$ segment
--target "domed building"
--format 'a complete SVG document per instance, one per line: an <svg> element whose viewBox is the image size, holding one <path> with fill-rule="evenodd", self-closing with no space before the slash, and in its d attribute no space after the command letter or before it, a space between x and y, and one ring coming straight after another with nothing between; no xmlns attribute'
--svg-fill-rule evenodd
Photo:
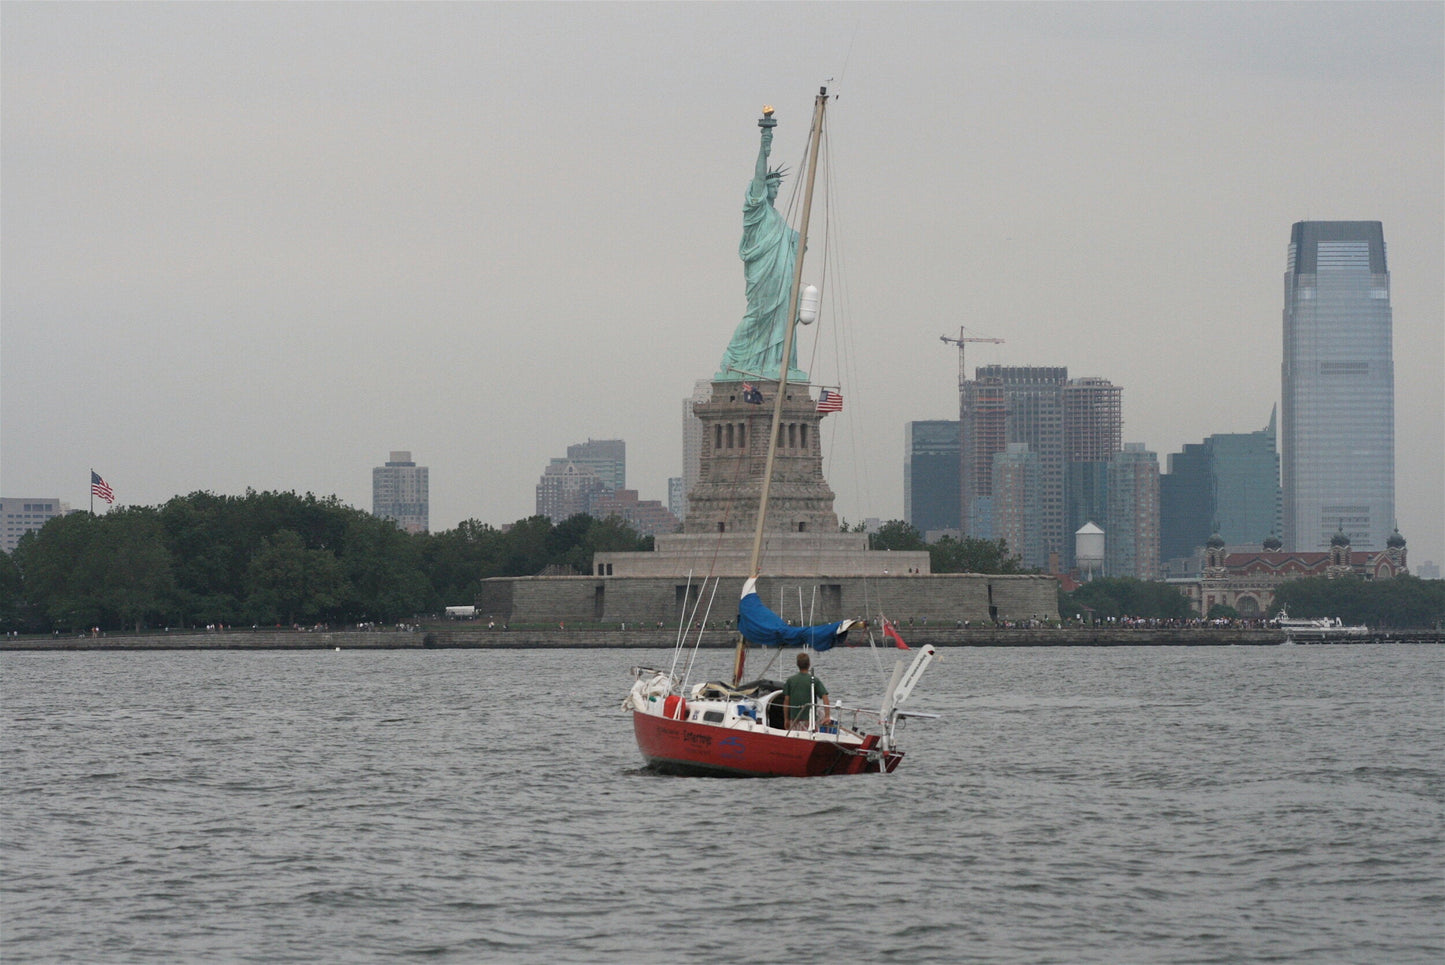
<svg viewBox="0 0 1445 965"><path fill-rule="evenodd" d="M1264 541L1260 551L1229 552L1222 537L1216 531L1207 542L1202 578L1177 584L1201 615L1206 615L1215 604L1231 607L1244 618L1263 617L1271 609L1278 584L1288 580L1315 577L1334 578L1356 576L1366 579L1385 579L1407 573L1405 538L1396 529L1381 552L1352 551L1349 536L1340 530L1333 535L1328 552L1282 552L1282 540L1273 534Z"/></svg>

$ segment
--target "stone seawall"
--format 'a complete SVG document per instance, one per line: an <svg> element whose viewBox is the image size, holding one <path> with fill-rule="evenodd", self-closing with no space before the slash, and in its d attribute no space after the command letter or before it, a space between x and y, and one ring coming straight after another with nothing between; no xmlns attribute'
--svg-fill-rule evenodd
<svg viewBox="0 0 1445 965"><path fill-rule="evenodd" d="M484 626L389 632L363 631L237 631L128 635L7 637L0 640L0 652L47 651L229 650L546 649L671 648L677 640L676 630L559 629L488 629ZM932 644L939 647L1107 647L1130 646L1190 647L1205 646L1275 646L1284 642L1284 635L1276 630L1242 630L1199 628L1161 629L1113 629L1082 627L1023 629L902 628L905 640L911 645ZM1369 638L1341 639L1337 643L1445 643L1445 630L1378 631ZM735 640L732 630L704 630L700 645L704 648L731 648ZM867 646L867 637L857 637L854 644ZM689 645L697 639L697 633L688 634Z"/></svg>

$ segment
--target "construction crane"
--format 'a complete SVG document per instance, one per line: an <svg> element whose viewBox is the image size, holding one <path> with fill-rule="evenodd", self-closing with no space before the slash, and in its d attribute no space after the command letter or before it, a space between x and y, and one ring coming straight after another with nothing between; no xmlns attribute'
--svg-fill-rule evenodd
<svg viewBox="0 0 1445 965"><path fill-rule="evenodd" d="M945 343L952 343L957 344L959 352L959 373L958 378L960 393L967 379L967 372L965 362L965 343L982 343L1003 344L1005 340L997 338L971 337L965 335L966 329L961 325L959 337L940 336L940 340Z"/></svg>

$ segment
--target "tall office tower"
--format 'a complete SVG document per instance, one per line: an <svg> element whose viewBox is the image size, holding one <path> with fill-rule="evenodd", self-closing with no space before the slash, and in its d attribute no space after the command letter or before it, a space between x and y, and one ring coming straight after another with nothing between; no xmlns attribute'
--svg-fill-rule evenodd
<svg viewBox="0 0 1445 965"><path fill-rule="evenodd" d="M626 488L626 446L623 440L589 440L585 443L570 445L567 450L566 460L580 467L590 469L602 482L605 488L616 491Z"/></svg>
<svg viewBox="0 0 1445 965"><path fill-rule="evenodd" d="M1395 524L1392 318L1386 253L1381 222L1299 222L1293 225L1285 276L1281 418L1280 429L1283 501L1283 538L1287 551L1327 550L1332 535L1343 530L1356 550L1383 551Z"/></svg>
<svg viewBox="0 0 1445 965"><path fill-rule="evenodd" d="M70 505L53 497L0 497L0 551L11 553L15 550L20 539L25 533L40 530L49 519L70 513Z"/></svg>
<svg viewBox="0 0 1445 965"><path fill-rule="evenodd" d="M976 378L961 385L961 486L967 536L982 536L981 514L992 491L992 480L984 481L984 462L987 458L991 475L992 459L1008 444L1023 443L1038 457L1041 525L1045 553L1065 551L1063 394L1068 370L1063 367L1006 366L994 365L976 368ZM995 509L992 518L1001 518Z"/></svg>
<svg viewBox="0 0 1445 965"><path fill-rule="evenodd" d="M683 429L683 502L672 511L681 519L686 519L690 511L688 496L701 477L701 466L704 443L704 423L694 413L693 404L711 401L711 380L696 380L692 397L682 400Z"/></svg>
<svg viewBox="0 0 1445 965"><path fill-rule="evenodd" d="M993 460L991 506L993 513L992 531L995 538L1004 540L1010 552L1019 557L1026 567L1044 569L1048 562L1043 527L1043 505L1042 462L1026 443L1008 443L1003 452L995 454Z"/></svg>
<svg viewBox="0 0 1445 965"><path fill-rule="evenodd" d="M1211 445L1213 468L1213 520L1221 537L1230 545L1261 544L1271 536L1280 536L1282 495L1279 480L1279 458L1276 445L1276 418L1273 410L1268 425L1263 429L1248 433L1215 434L1206 441Z"/></svg>
<svg viewBox="0 0 1445 965"><path fill-rule="evenodd" d="M996 376L985 379L980 372L978 377L960 384L960 518L965 536L983 539L993 539L992 480L993 457L1004 451L1007 443L1007 410L1002 379Z"/></svg>
<svg viewBox="0 0 1445 965"><path fill-rule="evenodd" d="M1162 561L1190 558L1205 546L1212 534L1215 522L1212 448L1208 439L1201 443L1185 443L1180 452L1169 454L1166 459L1168 472L1160 477L1160 556Z"/></svg>
<svg viewBox="0 0 1445 965"><path fill-rule="evenodd" d="M1216 531L1228 545L1260 545L1271 536L1281 534L1281 490L1279 482L1279 459L1276 446L1276 417L1273 411L1267 426L1254 432L1213 434L1201 443L1184 445L1182 452L1168 455L1168 474L1160 478L1160 555L1162 561L1192 556Z"/></svg>
<svg viewBox="0 0 1445 965"><path fill-rule="evenodd" d="M611 490L592 469L566 459L554 458L546 468L536 487L536 514L549 518L555 525L575 515L590 512L593 497Z"/></svg>
<svg viewBox="0 0 1445 965"><path fill-rule="evenodd" d="M395 521L401 529L411 533L427 532L429 525L429 468L416 465L409 451L392 451L386 465L373 468L373 515Z"/></svg>
<svg viewBox="0 0 1445 965"><path fill-rule="evenodd" d="M904 520L923 533L960 529L960 493L959 422L955 420L931 420L905 423L906 460L904 466Z"/></svg>
<svg viewBox="0 0 1445 965"><path fill-rule="evenodd" d="M1133 577L1143 580L1158 580L1161 575L1159 560L1159 469L1157 455L1147 449L1143 443L1128 443L1110 460L1108 468L1108 521L1106 525L1105 573L1112 577Z"/></svg>
<svg viewBox="0 0 1445 965"><path fill-rule="evenodd" d="M1090 377L1069 380L1063 388L1064 494L1064 522L1066 534L1074 534L1089 521L1101 526L1107 517L1107 469L1109 461L1121 449L1122 429L1122 388L1105 379ZM1075 540L1070 537L1063 540L1062 559L1065 569L1074 567Z"/></svg>

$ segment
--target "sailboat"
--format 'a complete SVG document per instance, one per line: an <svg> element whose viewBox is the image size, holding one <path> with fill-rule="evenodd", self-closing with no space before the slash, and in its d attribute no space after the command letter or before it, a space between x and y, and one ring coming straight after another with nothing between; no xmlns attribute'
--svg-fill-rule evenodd
<svg viewBox="0 0 1445 965"><path fill-rule="evenodd" d="M937 653L931 644L917 648L910 663L897 662L877 708L813 701L804 708L801 719L789 723L795 712L786 702L783 684L770 678L743 682L748 647L798 647L823 652L843 643L851 631L867 631L865 621L847 620L808 626L793 626L764 604L757 590L766 519L790 370L813 190L828 93L825 86L816 97L808 151L808 170L789 302L795 314L785 331L749 569L738 603L738 640L731 681L707 681L689 685L676 657L670 669L633 667L634 682L622 706L631 713L638 748L654 772L686 775L752 777L796 777L893 772L905 755L896 742L899 724L907 718L937 716L902 708ZM888 645L906 649L894 626L883 624ZM771 108L765 108L761 127L771 126Z"/></svg>

